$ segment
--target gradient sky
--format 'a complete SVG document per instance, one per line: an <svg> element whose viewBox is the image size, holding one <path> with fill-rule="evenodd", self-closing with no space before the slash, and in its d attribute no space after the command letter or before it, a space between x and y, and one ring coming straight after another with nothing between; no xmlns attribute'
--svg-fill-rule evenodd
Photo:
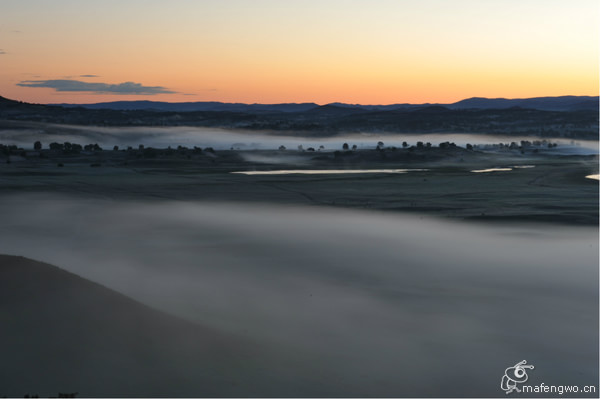
<svg viewBox="0 0 600 399"><path fill-rule="evenodd" d="M45 103L84 103L120 100L188 101L216 101L257 103L314 102L322 104L336 101L367 104L451 102L474 96L515 98L564 95L599 95L600 9L598 0L317 0L226 0L212 1L190 0L0 0L0 95L15 100Z"/></svg>

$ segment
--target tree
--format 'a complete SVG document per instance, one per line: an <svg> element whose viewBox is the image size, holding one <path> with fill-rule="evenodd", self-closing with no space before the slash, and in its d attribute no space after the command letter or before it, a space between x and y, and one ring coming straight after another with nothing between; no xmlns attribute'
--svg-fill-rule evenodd
<svg viewBox="0 0 600 399"><path fill-rule="evenodd" d="M357 146L355 143L352 147L352 150L355 151L357 150Z"/></svg>
<svg viewBox="0 0 600 399"><path fill-rule="evenodd" d="M34 144L34 150L37 150L38 151L42 149L42 145L40 141L36 141Z"/></svg>
<svg viewBox="0 0 600 399"><path fill-rule="evenodd" d="M407 148L408 146L408 144L405 140L402 144L403 149L404 148Z"/></svg>
<svg viewBox="0 0 600 399"><path fill-rule="evenodd" d="M381 141L380 140L377 144L377 146L380 150L381 149L384 147L384 143Z"/></svg>
<svg viewBox="0 0 600 399"><path fill-rule="evenodd" d="M343 150L348 150L349 148L349 147L348 143L344 143L342 147Z"/></svg>
<svg viewBox="0 0 600 399"><path fill-rule="evenodd" d="M118 151L119 150L119 146L115 145L113 148L113 151Z"/></svg>

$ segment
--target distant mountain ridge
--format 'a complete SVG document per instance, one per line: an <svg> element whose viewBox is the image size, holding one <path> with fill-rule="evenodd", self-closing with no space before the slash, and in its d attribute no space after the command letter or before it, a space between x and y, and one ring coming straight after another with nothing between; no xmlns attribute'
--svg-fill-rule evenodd
<svg viewBox="0 0 600 399"><path fill-rule="evenodd" d="M280 134L299 134L313 136L330 136L343 133L461 133L515 135L588 139L598 140L599 118L598 97L579 96L563 96L526 99L498 99L472 98L449 104L358 105L339 103L320 105L314 103L288 104L232 104L216 102L184 103L170 103L146 101L125 101L110 103L75 105L54 105L32 104L0 98L0 121L25 121L72 125L117 126L194 126L267 131Z"/></svg>
<svg viewBox="0 0 600 399"><path fill-rule="evenodd" d="M598 109L599 105L599 97L585 96L562 96L558 97L541 97L521 99L514 99L496 98L494 99L475 97L463 100L447 106L452 109L503 109L516 107L549 111L565 111L588 110Z"/></svg>
<svg viewBox="0 0 600 399"><path fill-rule="evenodd" d="M345 108L354 110L377 111L407 110L438 106L454 110L463 109L506 109L515 107L547 111L564 111L595 110L599 109L599 96L559 96L557 97L541 97L518 99L494 98L473 97L449 104L432 103L418 104L405 103L401 104L375 105L350 104L337 102L321 105L312 102L306 103L256 104L213 102L180 102L176 103L149 101L121 101L86 104L47 104L70 108L79 107L90 109L130 110L139 110L169 112L187 112L208 111L217 112L221 111L230 112L260 113L279 112L293 113L314 110L320 112L333 112L337 109Z"/></svg>

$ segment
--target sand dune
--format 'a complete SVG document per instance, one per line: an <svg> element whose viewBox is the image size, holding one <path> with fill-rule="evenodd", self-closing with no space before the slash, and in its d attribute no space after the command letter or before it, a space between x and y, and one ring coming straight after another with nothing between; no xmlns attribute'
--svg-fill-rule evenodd
<svg viewBox="0 0 600 399"><path fill-rule="evenodd" d="M247 383L239 379L239 373L252 351L240 340L154 310L111 290L50 265L19 257L0 255L0 350L3 360L0 364L0 395L19 397L26 394L55 395L59 392L79 392L79 396L189 396L191 392L196 396L244 395L252 392Z"/></svg>

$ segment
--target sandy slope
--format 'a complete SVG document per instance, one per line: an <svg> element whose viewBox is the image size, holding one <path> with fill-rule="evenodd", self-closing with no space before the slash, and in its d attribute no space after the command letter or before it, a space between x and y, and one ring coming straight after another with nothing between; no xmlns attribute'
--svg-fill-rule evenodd
<svg viewBox="0 0 600 399"><path fill-rule="evenodd" d="M188 395L193 392L198 396L233 395L248 391L248 386L238 380L236 374L244 360L241 352L249 353L247 347L230 337L154 310L104 287L50 265L19 257L0 255L0 352L3 360L0 364L0 395L21 396L26 394L55 395L59 392L79 392L80 396L146 396L169 396Z"/></svg>

